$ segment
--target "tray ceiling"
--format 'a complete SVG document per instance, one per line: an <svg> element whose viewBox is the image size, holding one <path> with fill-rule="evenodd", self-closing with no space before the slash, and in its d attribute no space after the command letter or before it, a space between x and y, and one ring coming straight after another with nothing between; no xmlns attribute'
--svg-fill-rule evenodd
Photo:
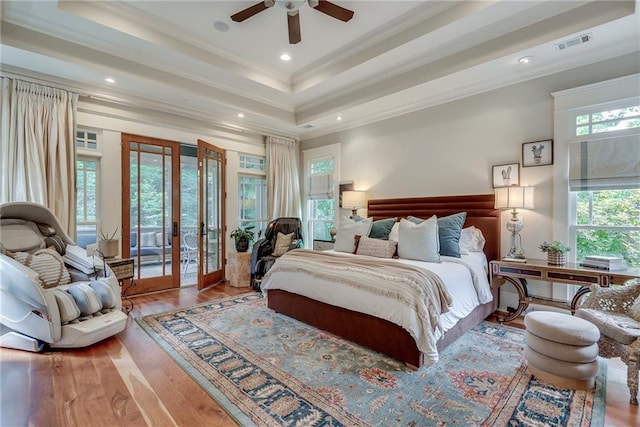
<svg viewBox="0 0 640 427"><path fill-rule="evenodd" d="M281 134L305 139L424 108L488 90L640 50L640 23L634 1L334 1L356 13L346 24L302 4L299 11L302 41L294 46L288 43L286 10L278 4L238 24L229 17L258 1L2 1L1 64L4 74L21 75L68 87L92 100L169 113L250 132ZM588 35L590 41L559 50L556 44ZM520 64L518 58L532 56L530 64ZM293 58L286 63L279 58L285 52ZM105 82L106 76L115 79L114 85Z"/></svg>

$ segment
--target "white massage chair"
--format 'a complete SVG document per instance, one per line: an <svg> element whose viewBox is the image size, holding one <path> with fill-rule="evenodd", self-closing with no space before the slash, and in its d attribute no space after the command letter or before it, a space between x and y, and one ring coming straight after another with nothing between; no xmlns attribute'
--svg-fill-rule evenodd
<svg viewBox="0 0 640 427"><path fill-rule="evenodd" d="M31 351L42 351L46 346L54 348L72 348L88 346L122 331L126 327L127 316L121 311L122 303L119 285L112 271L102 263L87 255L85 250L75 245L74 241L63 231L57 219L50 210L39 204L27 202L0 203L0 346Z"/></svg>

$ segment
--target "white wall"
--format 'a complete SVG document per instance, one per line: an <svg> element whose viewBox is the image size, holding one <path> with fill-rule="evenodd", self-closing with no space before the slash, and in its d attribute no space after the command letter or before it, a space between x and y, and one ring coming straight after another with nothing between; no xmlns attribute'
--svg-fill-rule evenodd
<svg viewBox="0 0 640 427"><path fill-rule="evenodd" d="M369 198L379 198L492 193L491 165L520 162L522 143L532 141L554 138L554 116L552 92L640 72L640 55L633 54L573 70L563 72L394 118L302 142L301 146L303 150L336 143L341 143L341 180L353 180L355 187L367 190ZM542 258L538 245L553 238L554 166L520 168L520 184L535 186L535 209L523 212L525 227L521 234L526 257ZM506 211L502 217L502 255L508 252L509 236L506 230L506 222L510 216ZM533 292L545 297L546 288Z"/></svg>

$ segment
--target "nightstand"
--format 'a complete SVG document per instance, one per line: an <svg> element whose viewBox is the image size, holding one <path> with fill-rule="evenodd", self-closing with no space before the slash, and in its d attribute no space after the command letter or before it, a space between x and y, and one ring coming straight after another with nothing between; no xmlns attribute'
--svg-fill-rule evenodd
<svg viewBox="0 0 640 427"><path fill-rule="evenodd" d="M334 247L334 243L336 242L329 240L321 240L317 239L319 240L313 240L313 250L324 251L328 250L332 250Z"/></svg>

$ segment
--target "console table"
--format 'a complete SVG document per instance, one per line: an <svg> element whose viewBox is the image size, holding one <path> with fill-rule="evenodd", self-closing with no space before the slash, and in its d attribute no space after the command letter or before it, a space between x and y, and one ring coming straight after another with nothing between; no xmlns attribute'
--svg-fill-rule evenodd
<svg viewBox="0 0 640 427"><path fill-rule="evenodd" d="M576 306L584 295L588 293L590 285L597 284L603 287L608 287L613 284L622 284L629 280L640 277L640 268L615 271L584 267L574 263L567 263L563 265L551 265L544 260L527 259L526 263L498 260L490 262L491 280L492 287L496 289L508 282L512 284L518 292L519 304L515 310L504 316L497 316L499 322L509 322L517 318L528 306L532 302L548 305L558 306L558 303L533 298L529 296L527 288L527 279L571 285L582 285L572 300L570 306L571 313L575 314Z"/></svg>

